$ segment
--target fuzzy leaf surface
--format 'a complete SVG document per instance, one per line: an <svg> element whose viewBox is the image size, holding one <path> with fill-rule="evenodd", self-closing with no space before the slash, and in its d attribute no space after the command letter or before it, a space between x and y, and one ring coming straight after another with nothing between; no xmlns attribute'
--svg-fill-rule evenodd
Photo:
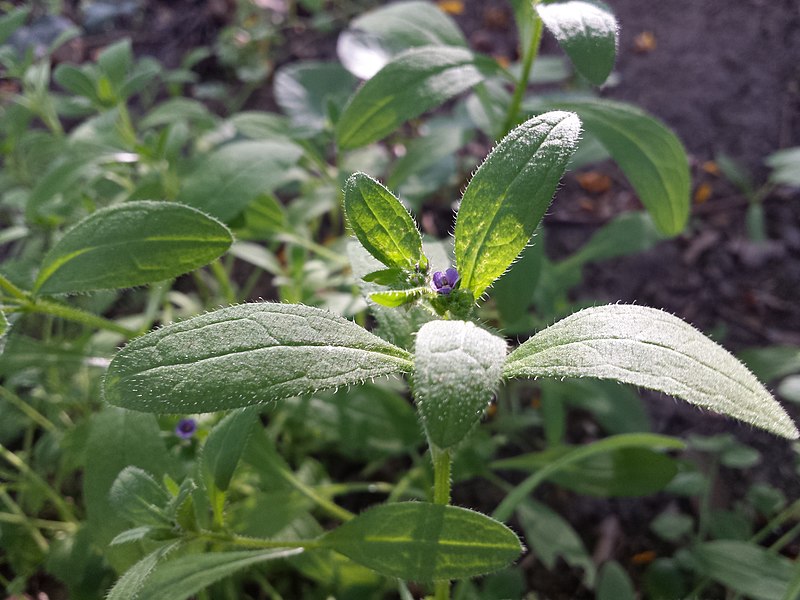
<svg viewBox="0 0 800 600"><path fill-rule="evenodd" d="M614 66L618 37L618 24L611 10L603 3L598 1L568 0L568 1L537 4L536 9L546 28L554 35L562 49L569 57L578 72L594 84L599 85L605 81Z"/></svg>
<svg viewBox="0 0 800 600"><path fill-rule="evenodd" d="M500 381L507 348L504 340L468 322L436 320L423 325L417 334L416 340L413 382L414 395L429 442L444 450L460 443L479 421L492 398Z"/></svg>
<svg viewBox="0 0 800 600"><path fill-rule="evenodd" d="M412 270L423 261L421 236L416 225L408 212L398 199L384 186L364 173L358 172L349 177L344 188L344 209L349 223L361 244L377 259L387 266L404 270Z"/></svg>
<svg viewBox="0 0 800 600"><path fill-rule="evenodd" d="M480 83L485 77L483 71L490 66L465 48L434 46L426 46L411 49L398 55L360 88L346 106L337 124L336 135L339 146L343 149L357 148L379 140L391 133L403 123L437 106Z"/></svg>
<svg viewBox="0 0 800 600"><path fill-rule="evenodd" d="M218 411L252 405L324 389L353 384L382 375L410 370L411 362L407 352L381 339L348 320L321 309L301 305L256 303L229 307L162 328L132 341L117 354L110 364L105 381L105 398L112 404L143 412L185 413Z"/></svg>
<svg viewBox="0 0 800 600"><path fill-rule="evenodd" d="M558 107L574 111L579 114L588 132L596 136L625 174L637 193L642 203L652 216L659 230L666 235L676 235L684 229L688 220L690 191L690 176L686 152L678 137L662 123L635 107L622 103L605 100L570 100L558 103Z"/></svg>
<svg viewBox="0 0 800 600"><path fill-rule="evenodd" d="M421 582L468 578L496 571L506 566L518 557L522 550L519 539L509 528L485 515L463 508L418 502L404 502L375 506L320 538L321 545L341 553L358 563L391 577Z"/></svg>
<svg viewBox="0 0 800 600"><path fill-rule="evenodd" d="M203 446L201 458L204 473L220 491L226 491L253 429L258 418L258 409L244 408L230 413L223 418L211 431Z"/></svg>
<svg viewBox="0 0 800 600"><path fill-rule="evenodd" d="M177 204L164 202L139 201L127 203L98 211L81 221L61 238L45 257L34 288L35 292L42 294L57 294L129 287L163 280L183 274L210 262L225 252L233 241L230 231L221 223L197 210Z"/></svg>
<svg viewBox="0 0 800 600"><path fill-rule="evenodd" d="M504 377L590 377L616 380L674 395L698 406L739 419L787 438L796 439L800 434L785 411L750 371L732 355L687 323L663 311L634 305L609 305L582 310L539 332L510 354L504 370Z"/></svg>
<svg viewBox="0 0 800 600"><path fill-rule="evenodd" d="M461 276L461 288L471 290L475 298L479 297L514 261L529 241L552 199L559 181L576 147L581 129L580 121L574 113L554 111L530 119L510 132L489 155L470 182L465 192L458 212L455 230L455 252L457 268Z"/></svg>
<svg viewBox="0 0 800 600"><path fill-rule="evenodd" d="M156 481L153 476L146 471L134 466L129 466L121 471L114 482L109 493L109 502L112 508L121 516L138 525L144 524L158 526L170 525L164 513L164 508L169 502L171 498L165 488Z"/></svg>

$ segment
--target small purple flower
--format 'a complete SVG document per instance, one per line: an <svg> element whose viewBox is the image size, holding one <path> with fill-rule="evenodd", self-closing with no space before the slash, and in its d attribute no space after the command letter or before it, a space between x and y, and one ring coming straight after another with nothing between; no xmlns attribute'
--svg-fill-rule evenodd
<svg viewBox="0 0 800 600"><path fill-rule="evenodd" d="M179 421L175 429L175 434L179 437L183 439L187 439L191 438L195 434L197 427L196 421L192 418L186 418Z"/></svg>
<svg viewBox="0 0 800 600"><path fill-rule="evenodd" d="M458 272L454 267L450 267L445 272L437 271L433 274L433 286L436 291L441 294L446 295L450 294L460 279Z"/></svg>

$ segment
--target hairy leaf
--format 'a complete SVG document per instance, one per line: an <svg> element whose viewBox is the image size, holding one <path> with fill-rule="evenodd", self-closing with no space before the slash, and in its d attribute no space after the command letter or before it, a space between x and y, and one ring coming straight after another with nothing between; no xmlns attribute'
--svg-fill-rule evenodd
<svg viewBox="0 0 800 600"><path fill-rule="evenodd" d="M604 3L594 0L569 0L536 5L536 9L545 26L556 38L559 44L575 66L576 70L594 84L599 85L605 81L613 68L615 62L618 34L618 25L613 13Z"/></svg>
<svg viewBox="0 0 800 600"><path fill-rule="evenodd" d="M204 444L201 457L204 473L219 490L226 491L258 417L257 409L245 408L230 413L225 417L213 428Z"/></svg>
<svg viewBox="0 0 800 600"><path fill-rule="evenodd" d="M387 266L409 271L423 263L422 244L421 236L412 218L399 200L384 186L364 173L356 173L348 178L344 188L344 209L349 223L361 244L377 259Z"/></svg>
<svg viewBox="0 0 800 600"><path fill-rule="evenodd" d="M518 557L522 550L518 537L503 524L485 515L462 508L418 502L405 502L380 505L370 509L322 537L320 541L321 545L334 550L361 564L388 576L420 582L467 578L495 571L506 566Z"/></svg>
<svg viewBox="0 0 800 600"><path fill-rule="evenodd" d="M400 54L385 66L356 93L345 108L337 124L336 135L339 146L343 149L353 149L381 139L399 127L402 123L435 107L472 87L484 79L483 71L490 65L464 48L435 46L426 46L412 49Z"/></svg>
<svg viewBox="0 0 800 600"><path fill-rule="evenodd" d="M410 357L407 352L377 337L351 322L324 310L301 305L258 303L229 307L165 327L134 340L121 350L111 362L105 381L105 396L110 403L145 412L180 413L221 411L360 382L366 379L411 369Z"/></svg>
<svg viewBox="0 0 800 600"><path fill-rule="evenodd" d="M164 509L171 499L165 488L157 482L153 476L146 471L134 466L129 466L121 471L112 485L109 495L109 501L111 506L119 515L137 525L146 525L162 526L169 525Z"/></svg>
<svg viewBox="0 0 800 600"><path fill-rule="evenodd" d="M173 541L158 548L140 560L123 574L117 581L108 594L105 600L134 600L141 598L140 591L147 579L158 564L164 560L169 553L176 549L180 545L180 541Z"/></svg>
<svg viewBox="0 0 800 600"><path fill-rule="evenodd" d="M431 444L443 449L449 448L461 442L478 422L489 403L500 381L507 350L504 340L468 322L436 320L422 326L417 334L415 352L413 380L414 395L426 433Z"/></svg>
<svg viewBox="0 0 800 600"><path fill-rule="evenodd" d="M552 199L557 185L576 146L580 132L580 121L574 113L554 111L532 118L510 132L486 159L468 185L459 208L455 229L455 253L457 266L461 277L461 288L471 290L475 298L479 297L493 281L507 269L529 241Z"/></svg>
<svg viewBox="0 0 800 600"><path fill-rule="evenodd" d="M509 355L504 372L504 377L591 377L616 380L668 393L702 407L737 418L787 438L796 439L800 434L784 410L743 364L725 350L685 322L663 311L633 305L611 305L582 310L538 333Z"/></svg>
<svg viewBox="0 0 800 600"><path fill-rule="evenodd" d="M162 280L177 276L209 263L226 251L232 242L232 236L225 226L197 210L174 203L142 201L126 203L96 212L80 222L62 237L45 257L34 288L35 293L54 294L129 287Z"/></svg>

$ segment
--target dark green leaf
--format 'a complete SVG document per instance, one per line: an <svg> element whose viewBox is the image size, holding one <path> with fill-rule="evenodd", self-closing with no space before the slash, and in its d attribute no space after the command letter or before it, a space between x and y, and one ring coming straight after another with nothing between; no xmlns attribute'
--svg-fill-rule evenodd
<svg viewBox="0 0 800 600"><path fill-rule="evenodd" d="M53 73L54 80L63 88L70 93L87 98L93 102L98 102L95 83L83 70L70 64L60 64Z"/></svg>
<svg viewBox="0 0 800 600"><path fill-rule="evenodd" d="M541 270L544 249L542 243L536 242L524 248L518 259L511 266L495 283L492 290L492 296L496 303L504 325L511 325L525 317L527 311L533 300L533 295L536 288Z"/></svg>
<svg viewBox="0 0 800 600"><path fill-rule="evenodd" d="M537 333L509 356L504 373L504 377L590 377L615 380L665 392L707 409L734 417L787 438L796 439L800 434L789 416L765 388L735 357L685 322L663 311L634 305L609 305L582 310Z"/></svg>
<svg viewBox="0 0 800 600"><path fill-rule="evenodd" d="M575 111L579 114L587 130L600 140L626 175L661 232L667 235L676 235L684 229L688 218L690 201L690 180L687 155L682 143L666 126L637 108L626 104L604 100L587 100L558 101L557 107Z"/></svg>
<svg viewBox="0 0 800 600"><path fill-rule="evenodd" d="M112 361L105 379L105 396L110 403L142 411L168 413L182 413L220 411L356 383L366 379L411 369L410 357L407 352L375 336L353 323L324 310L300 305L260 303L229 307L165 327L132 341Z"/></svg>
<svg viewBox="0 0 800 600"><path fill-rule="evenodd" d="M751 348L743 350L737 355L758 378L766 382L771 382L775 380L800 371L800 346L772 346L764 348Z"/></svg>
<svg viewBox="0 0 800 600"><path fill-rule="evenodd" d="M793 575L793 564L787 559L753 543L730 540L718 540L699 544L692 549L691 554L699 573L716 581L730 588L736 592L760 600L782 600Z"/></svg>
<svg viewBox="0 0 800 600"><path fill-rule="evenodd" d="M12 10L0 18L0 45L4 44L13 33L24 24L28 16L32 9L30 6L23 6Z"/></svg>
<svg viewBox="0 0 800 600"><path fill-rule="evenodd" d="M420 582L467 578L495 571L506 566L518 557L523 549L516 535L504 525L482 514L462 508L418 502L380 505L372 508L327 534L320 541L322 546L343 554L356 562L388 576Z"/></svg>
<svg viewBox="0 0 800 600"><path fill-rule="evenodd" d="M133 54L131 40L126 38L104 48L99 54L97 58L97 65L115 86L121 85L124 80L126 75L131 68L133 63Z"/></svg>
<svg viewBox="0 0 800 600"><path fill-rule="evenodd" d="M426 262L423 257L421 236L412 218L397 198L381 184L364 173L355 173L347 180L344 190L344 209L349 223L359 241L373 256L388 267L409 271L419 267L426 268Z"/></svg>
<svg viewBox="0 0 800 600"><path fill-rule="evenodd" d="M300 147L288 141L237 141L229 143L215 150L201 160L187 178L177 200L200 209L224 221L229 221L239 214L258 196L271 192L285 181L287 171L296 164L302 154Z"/></svg>
<svg viewBox="0 0 800 600"><path fill-rule="evenodd" d="M141 201L126 203L93 213L64 235L45 257L34 288L35 292L42 294L66 293L127 287L163 280L185 273L210 262L226 251L232 242L231 234L224 225L196 210L173 203Z"/></svg>
<svg viewBox="0 0 800 600"><path fill-rule="evenodd" d="M470 322L458 321L435 320L422 326L416 336L413 380L414 396L430 444L442 449L447 449L460 443L480 420L499 383L507 350L505 340L482 329Z"/></svg>
<svg viewBox="0 0 800 600"><path fill-rule="evenodd" d="M511 131L492 152L478 170L465 191L458 213L455 229L455 253L457 266L461 277L461 288L471 290L475 298L480 297L489 285L509 267L529 241L552 199L557 185L576 146L580 132L580 122L575 114L563 112L551 112L531 119Z"/></svg>
<svg viewBox="0 0 800 600"><path fill-rule="evenodd" d="M403 52L386 65L355 94L345 108L337 124L336 133L338 144L343 149L353 149L381 139L396 129L403 123L439 105L472 87L484 79L483 70L489 68L489 59L479 59L467 49L452 47L420 47Z"/></svg>
<svg viewBox="0 0 800 600"><path fill-rule="evenodd" d="M610 561L603 564L598 574L598 578L596 594L597 600L635 600L637 596L630 578L623 568L615 561Z"/></svg>
<svg viewBox="0 0 800 600"><path fill-rule="evenodd" d="M613 68L616 54L618 31L617 21L608 6L596 0L566 0L557 2L536 4L535 7L545 26L556 38L561 47L569 57L578 72L598 86L605 81Z"/></svg>
<svg viewBox="0 0 800 600"><path fill-rule="evenodd" d="M250 435L258 419L258 412L252 408L244 408L230 413L219 422L211 431L203 447L201 458L204 471L218 489L224 492L228 489L232 476L247 443Z"/></svg>

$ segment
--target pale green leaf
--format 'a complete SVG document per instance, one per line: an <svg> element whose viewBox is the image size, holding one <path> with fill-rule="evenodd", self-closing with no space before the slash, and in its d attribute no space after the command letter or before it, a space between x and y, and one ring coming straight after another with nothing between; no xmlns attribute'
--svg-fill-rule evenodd
<svg viewBox="0 0 800 600"><path fill-rule="evenodd" d="M409 271L424 265L421 236L415 223L401 202L384 186L364 173L356 173L348 178L344 188L344 209L349 223L359 241L373 256L387 266Z"/></svg>
<svg viewBox="0 0 800 600"><path fill-rule="evenodd" d="M772 182L781 185L800 187L800 146L796 146L778 151L768 156L765 162L773 170L769 177Z"/></svg>
<svg viewBox="0 0 800 600"><path fill-rule="evenodd" d="M141 597L141 589L150 575L158 564L165 559L167 555L179 546L181 542L175 541L160 547L143 558L124 573L117 581L108 594L105 600L135 600Z"/></svg>
<svg viewBox="0 0 800 600"><path fill-rule="evenodd" d="M592 83L599 85L605 81L613 68L615 60L618 34L618 25L613 13L604 3L594 0L565 0L567 1L536 4L535 7L545 26L555 37L578 71Z"/></svg>
<svg viewBox="0 0 800 600"><path fill-rule="evenodd" d="M420 286L408 289L383 291L371 293L368 297L372 302L384 307L397 307L405 305L430 292L429 288Z"/></svg>
<svg viewBox="0 0 800 600"><path fill-rule="evenodd" d="M300 147L286 140L268 140L264 141L237 141L226 144L202 158L187 176L177 200L201 210L224 221L231 220L244 210L256 197L272 191L284 182L288 170L296 164L303 152Z"/></svg>
<svg viewBox="0 0 800 600"><path fill-rule="evenodd" d="M134 340L119 352L110 364L105 381L105 398L112 404L146 412L181 413L220 411L356 383L386 374L411 370L410 357L407 352L375 336L352 322L321 309L301 305L257 303L229 307L165 327Z"/></svg>
<svg viewBox="0 0 800 600"><path fill-rule="evenodd" d="M385 66L354 95L346 106L337 124L336 137L341 149L353 149L381 139L391 133L407 120L416 117L467 90L483 80L485 76L483 71L491 67L490 60L478 57L465 48L435 46L414 48L400 54Z"/></svg>
<svg viewBox="0 0 800 600"><path fill-rule="evenodd" d="M580 121L575 114L555 111L532 118L510 132L492 152L478 170L465 191L458 213L455 229L455 252L457 267L461 276L461 289L470 289L476 299L495 281L517 257L529 241L551 201L559 181L576 146L580 132Z"/></svg>
<svg viewBox="0 0 800 600"><path fill-rule="evenodd" d="M717 540L700 544L691 549L691 553L700 573L730 588L736 592L758 600L781 600L786 592L793 575L793 565L788 559L757 545L747 542L728 540Z"/></svg>
<svg viewBox="0 0 800 600"><path fill-rule="evenodd" d="M680 140L665 125L633 106L607 100L570 100L556 103L558 107L574 111L579 114L588 132L597 137L623 171L637 193L642 203L651 214L659 230L667 235L675 235L681 232L687 223L690 204L690 177L686 152Z"/></svg>
<svg viewBox="0 0 800 600"><path fill-rule="evenodd" d="M787 438L796 439L800 434L785 411L744 365L728 352L685 322L663 311L634 305L611 305L582 310L541 331L523 344L509 356L504 372L504 377L591 377L616 380L671 394L701 407L737 418Z"/></svg>
<svg viewBox="0 0 800 600"><path fill-rule="evenodd" d="M503 524L479 513L462 508L417 502L378 505L320 538L321 545L343 554L356 562L388 576L420 582L467 578L495 571L506 566L518 557L523 549L516 535Z"/></svg>
<svg viewBox="0 0 800 600"><path fill-rule="evenodd" d="M34 289L38 294L54 294L129 287L162 280L177 276L209 263L226 251L232 242L231 234L225 226L197 210L173 203L141 201L126 203L98 211L81 221L61 238L44 258Z"/></svg>
<svg viewBox="0 0 800 600"><path fill-rule="evenodd" d="M214 583L243 569L266 561L287 558L301 553L303 549L271 549L254 551L211 552L203 554L190 554L156 564L150 572L135 598L145 600L185 600Z"/></svg>
<svg viewBox="0 0 800 600"><path fill-rule="evenodd" d="M468 322L436 320L423 325L417 334L416 340L413 379L414 396L430 444L443 449L449 448L461 442L479 421L492 398L500 380L507 350L506 341Z"/></svg>

